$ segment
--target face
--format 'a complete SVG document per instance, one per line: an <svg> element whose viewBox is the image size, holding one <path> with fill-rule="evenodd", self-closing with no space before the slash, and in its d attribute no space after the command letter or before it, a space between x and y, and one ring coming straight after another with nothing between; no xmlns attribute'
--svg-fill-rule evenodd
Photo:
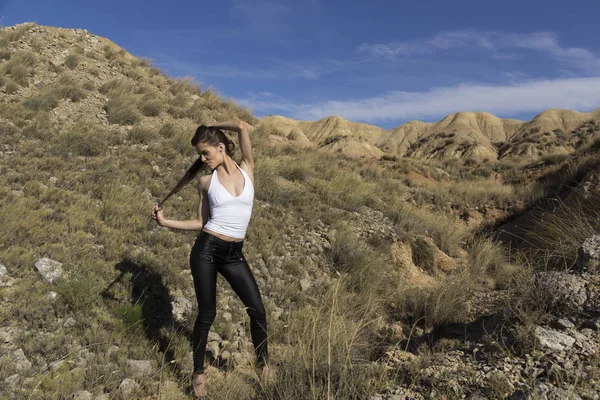
<svg viewBox="0 0 600 400"><path fill-rule="evenodd" d="M210 145L205 143L199 142L196 146L197 153L199 154L203 162L205 162L208 167L212 169L216 168L223 160L224 145L221 143L217 146Z"/></svg>

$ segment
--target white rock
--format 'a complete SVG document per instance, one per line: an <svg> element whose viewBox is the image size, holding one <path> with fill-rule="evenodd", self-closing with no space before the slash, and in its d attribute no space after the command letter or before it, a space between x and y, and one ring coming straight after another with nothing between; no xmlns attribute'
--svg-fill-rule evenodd
<svg viewBox="0 0 600 400"><path fill-rule="evenodd" d="M52 282L59 278L62 274L62 263L52 260L48 258L42 258L35 263L35 267L45 280L49 282Z"/></svg>
<svg viewBox="0 0 600 400"><path fill-rule="evenodd" d="M118 388L117 393L120 399L125 400L129 399L140 387L140 386L135 380L130 378L126 378L120 383Z"/></svg>
<svg viewBox="0 0 600 400"><path fill-rule="evenodd" d="M570 336L555 330L551 329L546 329L542 327L537 327L535 330L535 336L539 342L541 346L553 351L563 351L571 348L575 342L574 338Z"/></svg>
<svg viewBox="0 0 600 400"><path fill-rule="evenodd" d="M148 360L127 360L127 363L130 369L133 376L136 377L140 377L147 376L152 374L154 370L153 366L152 361Z"/></svg>
<svg viewBox="0 0 600 400"><path fill-rule="evenodd" d="M308 290L312 285L312 281L310 279L304 278L300 280L300 282L301 290L304 291Z"/></svg>
<svg viewBox="0 0 600 400"><path fill-rule="evenodd" d="M47 298L52 301L54 301L57 297L57 293L53 291L51 291L47 294Z"/></svg>
<svg viewBox="0 0 600 400"><path fill-rule="evenodd" d="M193 309L192 304L187 298L183 297L177 297L171 302L173 313L173 317L177 322L182 323L187 319L187 316L191 314Z"/></svg>
<svg viewBox="0 0 600 400"><path fill-rule="evenodd" d="M89 392L85 390L77 390L79 391L75 392L73 399L76 400L92 400L92 394Z"/></svg>
<svg viewBox="0 0 600 400"><path fill-rule="evenodd" d="M0 327L0 344L8 344L12 343L14 339L14 335L16 334L16 328L8 327Z"/></svg>
<svg viewBox="0 0 600 400"><path fill-rule="evenodd" d="M109 357L113 354L117 353L119 351L119 347L115 345L111 345L107 350L106 352L106 356Z"/></svg>
<svg viewBox="0 0 600 400"><path fill-rule="evenodd" d="M16 364L16 369L19 371L26 371L30 369L31 369L32 365L25 355L22 349L18 349L14 351L13 351L12 355L14 360Z"/></svg>
<svg viewBox="0 0 600 400"><path fill-rule="evenodd" d="M562 318L557 321L558 325L561 325L559 326L566 329L570 329L575 328L575 325L570 321L566 319Z"/></svg>
<svg viewBox="0 0 600 400"><path fill-rule="evenodd" d="M213 331L209 331L208 334L208 338L207 340L208 342L213 341L221 342L223 340L218 333L217 333Z"/></svg>
<svg viewBox="0 0 600 400"><path fill-rule="evenodd" d="M214 359L218 358L220 351L219 343L215 341L211 341L213 342L208 342L206 346L206 350L208 350L212 355Z"/></svg>

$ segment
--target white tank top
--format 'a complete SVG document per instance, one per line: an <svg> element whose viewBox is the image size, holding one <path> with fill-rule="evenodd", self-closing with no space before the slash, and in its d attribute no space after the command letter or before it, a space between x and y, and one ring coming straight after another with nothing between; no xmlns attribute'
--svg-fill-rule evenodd
<svg viewBox="0 0 600 400"><path fill-rule="evenodd" d="M244 187L242 193L236 197L227 191L223 185L219 182L216 167L213 171L211 181L207 192L210 206L210 212L211 216L209 220L205 225L206 228L217 233L235 238L244 239L252 212L254 193L254 187L247 173L234 161L233 161L236 166L241 172L244 178Z"/></svg>

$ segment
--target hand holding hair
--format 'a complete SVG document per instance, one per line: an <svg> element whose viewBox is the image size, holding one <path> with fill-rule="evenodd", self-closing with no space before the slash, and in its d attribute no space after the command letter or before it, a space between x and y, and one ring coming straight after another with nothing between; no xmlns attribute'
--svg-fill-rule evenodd
<svg viewBox="0 0 600 400"><path fill-rule="evenodd" d="M163 226L164 220L165 220L163 215L162 212L162 207L158 206L153 206L152 213L152 220L153 218L157 222L159 226Z"/></svg>

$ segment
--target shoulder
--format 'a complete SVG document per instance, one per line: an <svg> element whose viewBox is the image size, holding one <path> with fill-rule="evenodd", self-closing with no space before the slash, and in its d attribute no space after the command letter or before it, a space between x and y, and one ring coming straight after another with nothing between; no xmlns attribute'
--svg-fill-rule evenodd
<svg viewBox="0 0 600 400"><path fill-rule="evenodd" d="M242 170L247 173L253 183L254 181L254 176L253 172L254 168L254 164L253 163L251 164L248 163L244 160L242 160L239 165Z"/></svg>
<svg viewBox="0 0 600 400"><path fill-rule="evenodd" d="M198 190L203 192L207 192L212 178L212 174L207 174L209 175L204 175L199 177L198 188Z"/></svg>

